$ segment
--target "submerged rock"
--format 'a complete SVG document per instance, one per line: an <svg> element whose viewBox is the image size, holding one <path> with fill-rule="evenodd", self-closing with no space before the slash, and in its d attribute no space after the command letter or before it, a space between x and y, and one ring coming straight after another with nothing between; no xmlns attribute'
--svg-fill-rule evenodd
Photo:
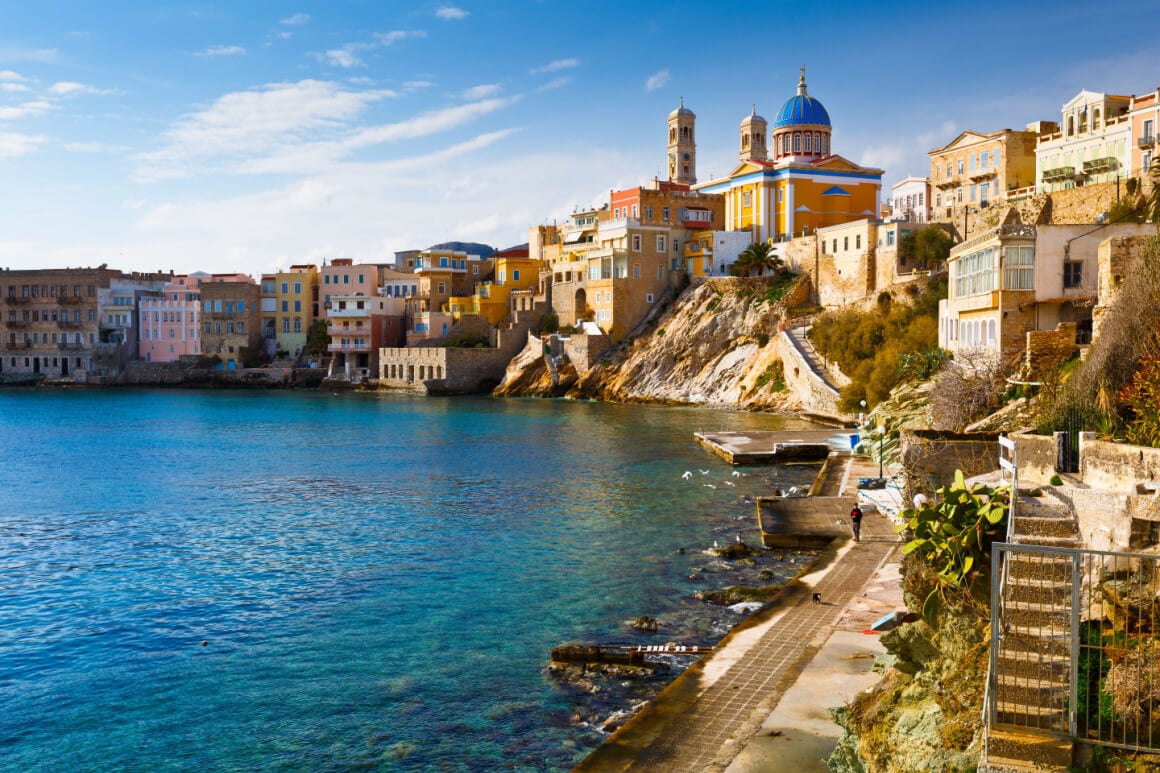
<svg viewBox="0 0 1160 773"><path fill-rule="evenodd" d="M725 588L713 589L695 592L694 597L701 601L720 606L731 606L746 602L759 602L763 604L771 600L780 589L780 586L765 586L759 587L731 586Z"/></svg>
<svg viewBox="0 0 1160 773"><path fill-rule="evenodd" d="M649 616L640 616L628 623L629 627L639 631L656 632L660 624L657 619Z"/></svg>

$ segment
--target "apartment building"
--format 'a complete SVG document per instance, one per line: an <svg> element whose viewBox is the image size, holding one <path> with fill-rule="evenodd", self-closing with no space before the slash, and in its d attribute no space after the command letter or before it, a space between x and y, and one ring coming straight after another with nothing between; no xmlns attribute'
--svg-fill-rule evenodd
<svg viewBox="0 0 1160 773"><path fill-rule="evenodd" d="M406 335L404 320L406 303L403 296L332 295L327 315L328 349L331 356L329 377L351 380L376 377L379 371L379 352L381 348L397 348L405 345Z"/></svg>
<svg viewBox="0 0 1160 773"><path fill-rule="evenodd" d="M923 177L908 176L891 187L891 209L890 220L918 223L924 223L930 220L930 199L931 187L929 178Z"/></svg>
<svg viewBox="0 0 1160 773"><path fill-rule="evenodd" d="M1157 157L1157 134L1160 129L1160 87L1151 92L1133 97L1129 109L1129 118L1131 125L1130 160L1129 176L1147 176Z"/></svg>
<svg viewBox="0 0 1160 773"><path fill-rule="evenodd" d="M218 360L215 367L220 370L234 370L244 366L248 355L257 354L261 349L262 338L261 287L247 277L242 281L214 281L203 283L201 289L202 355Z"/></svg>
<svg viewBox="0 0 1160 773"><path fill-rule="evenodd" d="M1132 120L1128 113L1133 98L1083 90L1062 106L1060 122L1056 130L1039 136L1036 147L1036 191L1046 193L1091 184L1109 182L1129 175L1132 161L1131 154Z"/></svg>
<svg viewBox="0 0 1160 773"><path fill-rule="evenodd" d="M1006 200L1009 192L1034 186L1036 178L1036 143L1039 135L1036 129L1019 130L1004 129L988 133L964 131L947 144L929 151L931 166L930 178L934 197L931 220L956 221L967 210L981 209Z"/></svg>

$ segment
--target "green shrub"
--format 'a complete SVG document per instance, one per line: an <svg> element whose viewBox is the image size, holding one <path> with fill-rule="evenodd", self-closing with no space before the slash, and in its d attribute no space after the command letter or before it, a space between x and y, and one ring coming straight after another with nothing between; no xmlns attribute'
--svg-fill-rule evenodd
<svg viewBox="0 0 1160 773"><path fill-rule="evenodd" d="M1160 447L1160 357L1146 356L1140 369L1134 374L1132 382L1119 393L1120 400L1131 414L1125 429L1125 438L1135 444L1153 447Z"/></svg>
<svg viewBox="0 0 1160 773"><path fill-rule="evenodd" d="M900 532L909 530L914 536L903 548L903 554L913 554L936 573L937 583L924 602L922 615L931 622L949 590L965 591L978 602L986 604L990 593L989 576L991 545L1004 529L1009 506L1010 489L1005 486L994 488L981 483L967 489L962 470L956 470L953 484L939 488L937 494L943 500L936 505L904 510L901 515L905 522L896 529Z"/></svg>
<svg viewBox="0 0 1160 773"><path fill-rule="evenodd" d="M1062 486L1062 480L1059 475L1052 475L1049 481L1050 485L1055 486Z"/></svg>
<svg viewBox="0 0 1160 773"><path fill-rule="evenodd" d="M557 314L553 312L548 312L542 318L540 326L541 331L549 334L559 332L559 318Z"/></svg>

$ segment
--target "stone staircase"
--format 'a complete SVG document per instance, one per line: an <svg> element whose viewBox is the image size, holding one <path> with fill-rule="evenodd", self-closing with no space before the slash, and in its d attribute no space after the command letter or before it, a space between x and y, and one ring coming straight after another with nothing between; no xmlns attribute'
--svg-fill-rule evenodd
<svg viewBox="0 0 1160 773"><path fill-rule="evenodd" d="M826 366L825 362L813 346L808 337L809 325L801 327L791 328L785 331L810 369L835 391L839 391L845 384L839 382Z"/></svg>
<svg viewBox="0 0 1160 773"><path fill-rule="evenodd" d="M1032 771L1067 771L1072 761L1072 742L1067 739L1070 662L1072 578L1071 558L1063 556L1010 553L1004 590L1002 624L996 673L996 717L987 739L986 769L992 773ZM1024 489L1018 497L1011 541L1018 544L1073 548L1082 546L1078 523L1071 506L1045 490L1044 497L1031 497Z"/></svg>

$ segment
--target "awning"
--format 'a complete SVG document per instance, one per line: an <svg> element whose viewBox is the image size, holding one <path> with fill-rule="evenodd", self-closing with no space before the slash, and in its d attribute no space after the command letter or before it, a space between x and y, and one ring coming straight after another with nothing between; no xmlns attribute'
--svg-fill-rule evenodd
<svg viewBox="0 0 1160 773"><path fill-rule="evenodd" d="M566 244L578 243L584 240L585 236L590 232L578 231L571 234L566 235L564 242Z"/></svg>

